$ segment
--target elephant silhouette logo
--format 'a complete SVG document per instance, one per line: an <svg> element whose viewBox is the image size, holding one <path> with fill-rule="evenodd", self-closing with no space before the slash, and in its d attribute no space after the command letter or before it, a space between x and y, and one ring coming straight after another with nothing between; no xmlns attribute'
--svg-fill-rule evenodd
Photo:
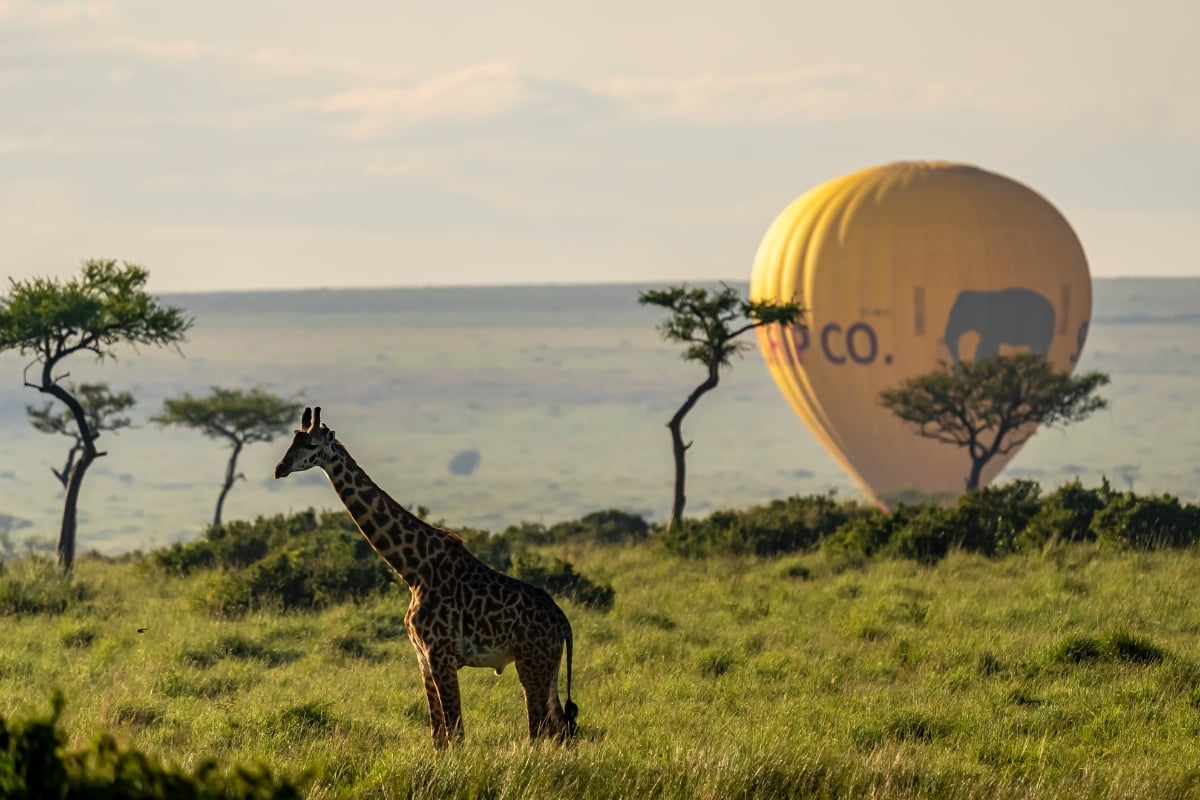
<svg viewBox="0 0 1200 800"><path fill-rule="evenodd" d="M1044 295L1032 290L1021 288L1007 288L995 291L964 290L958 294L950 310L943 338L954 365L960 364L959 342L963 334L973 332L978 333L979 339L973 358L984 358L998 355L1001 345L1028 347L1030 352L1047 355L1053 338L1055 326L1055 308Z"/></svg>

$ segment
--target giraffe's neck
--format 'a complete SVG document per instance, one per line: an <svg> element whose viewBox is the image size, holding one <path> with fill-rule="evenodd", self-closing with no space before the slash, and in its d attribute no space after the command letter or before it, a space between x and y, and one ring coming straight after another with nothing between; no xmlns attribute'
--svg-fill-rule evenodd
<svg viewBox="0 0 1200 800"><path fill-rule="evenodd" d="M340 442L335 446L339 457L324 468L333 487L357 525L372 547L412 589L430 579L437 562L455 551L455 545L462 543L453 534L426 523L403 507L375 483L357 464Z"/></svg>

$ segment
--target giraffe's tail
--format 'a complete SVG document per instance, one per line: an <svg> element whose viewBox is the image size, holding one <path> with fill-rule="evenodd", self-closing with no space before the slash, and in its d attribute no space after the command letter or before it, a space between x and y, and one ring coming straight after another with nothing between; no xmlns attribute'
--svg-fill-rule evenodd
<svg viewBox="0 0 1200 800"><path fill-rule="evenodd" d="M579 730L576 721L578 713L578 707L571 699L573 647L573 636L569 621L566 630L565 642L567 667L566 672L566 702L564 708L564 715L567 723L566 732L567 736L575 736Z"/></svg>

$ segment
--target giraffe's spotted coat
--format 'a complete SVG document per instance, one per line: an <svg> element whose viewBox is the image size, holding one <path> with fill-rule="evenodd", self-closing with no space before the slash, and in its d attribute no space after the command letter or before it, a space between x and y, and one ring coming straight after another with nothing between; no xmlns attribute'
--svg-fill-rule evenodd
<svg viewBox="0 0 1200 800"><path fill-rule="evenodd" d="M566 738L575 732L576 706L571 700L572 629L563 611L545 591L495 571L473 556L454 532L428 524L402 507L367 476L328 427L321 423L320 408L307 409L288 449L275 469L275 478L314 467L323 468L343 503L370 544L410 588L411 602L404 622L418 660L426 692L434 744L441 748L464 735L457 672L463 666L493 668L497 674L513 662L525 695L530 737ZM558 696L558 671L565 644L567 668L565 709Z"/></svg>

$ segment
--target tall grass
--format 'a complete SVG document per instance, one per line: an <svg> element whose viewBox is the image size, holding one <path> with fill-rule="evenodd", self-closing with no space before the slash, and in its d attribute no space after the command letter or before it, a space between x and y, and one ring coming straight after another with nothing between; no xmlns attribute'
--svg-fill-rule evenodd
<svg viewBox="0 0 1200 800"><path fill-rule="evenodd" d="M889 797L924 798L1156 798L1196 796L1200 789L1200 621L1194 584L1200 559L1193 550L1156 553L1118 552L1091 543L1054 546L1042 553L993 559L956 553L930 567L909 561L877 561L854 569L818 553L772 560L722 557L682 560L651 545L618 548L575 545L548 550L616 588L616 603L608 613L567 605L575 630L574 698L580 705L581 738L567 748L527 744L521 691L513 672L461 671L467 742L447 753L434 752L414 656L401 628L406 592L309 612L260 611L224 620L195 603L204 575L167 579L144 563L81 559L66 591L47 562L15 562L0 577L0 598L24 598L4 605L0 657L0 717L44 711L56 686L67 696L62 722L72 745L82 745L102 730L162 761L189 770L213 758L228 764L265 764L275 775L307 776L310 798L488 797L657 798Z"/></svg>

